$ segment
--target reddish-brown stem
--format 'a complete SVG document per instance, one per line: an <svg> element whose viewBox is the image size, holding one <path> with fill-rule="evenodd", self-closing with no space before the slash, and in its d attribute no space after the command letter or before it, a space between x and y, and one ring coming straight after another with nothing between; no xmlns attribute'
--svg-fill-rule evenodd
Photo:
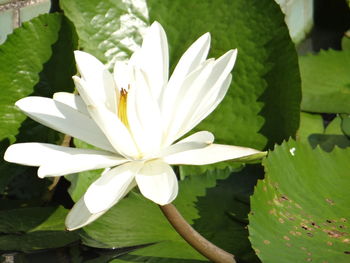
<svg viewBox="0 0 350 263"><path fill-rule="evenodd" d="M192 227L182 216L173 204L167 204L169 205L160 206L160 208L167 219L177 232L194 248L200 253L207 258L213 262L220 263L236 263L233 255L227 252L216 246L210 242L202 236L195 230Z"/></svg>

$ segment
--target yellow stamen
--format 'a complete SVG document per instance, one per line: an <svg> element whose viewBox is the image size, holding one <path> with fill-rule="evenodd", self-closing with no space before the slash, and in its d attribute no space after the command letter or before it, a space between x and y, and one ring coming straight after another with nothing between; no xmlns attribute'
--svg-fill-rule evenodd
<svg viewBox="0 0 350 263"><path fill-rule="evenodd" d="M128 94L126 90L122 88L120 92L120 97L118 107L118 116L119 118L126 127L129 128L129 125L127 115L127 96Z"/></svg>

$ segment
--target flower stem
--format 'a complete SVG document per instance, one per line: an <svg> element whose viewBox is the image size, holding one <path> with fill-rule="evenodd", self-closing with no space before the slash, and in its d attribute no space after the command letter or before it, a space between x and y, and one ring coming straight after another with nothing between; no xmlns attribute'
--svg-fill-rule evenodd
<svg viewBox="0 0 350 263"><path fill-rule="evenodd" d="M234 255L227 252L216 246L210 242L202 236L188 224L173 204L167 204L169 205L160 206L160 208L167 219L174 228L188 243L200 253L211 261L218 263L236 263L235 258L234 260Z"/></svg>

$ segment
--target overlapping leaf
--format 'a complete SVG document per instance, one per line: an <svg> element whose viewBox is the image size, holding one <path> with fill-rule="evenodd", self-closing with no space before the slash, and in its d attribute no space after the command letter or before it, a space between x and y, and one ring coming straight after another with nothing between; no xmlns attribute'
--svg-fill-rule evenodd
<svg viewBox="0 0 350 263"><path fill-rule="evenodd" d="M304 56L299 58L302 81L303 98L301 106L304 111L323 113L350 113L350 77L349 73L350 63L350 50L339 51L331 50L323 51L315 55L310 55Z"/></svg>
<svg viewBox="0 0 350 263"><path fill-rule="evenodd" d="M331 122L327 124L326 128L324 128L322 116L318 114L302 113L301 114L301 125L298 134L298 138L301 142L305 142L309 143L313 147L320 146L324 150L329 152L332 151L335 146L342 148L350 147L350 141L346 132L345 133L348 120L347 120L346 116L342 117L338 116L334 118Z"/></svg>
<svg viewBox="0 0 350 263"><path fill-rule="evenodd" d="M24 208L5 211L0 212L0 249L3 250L29 251L33 250L51 248L61 247L76 241L80 238L76 233L65 231L64 223L64 219L67 214L67 210L61 207L56 208L54 207L35 207L31 208Z"/></svg>

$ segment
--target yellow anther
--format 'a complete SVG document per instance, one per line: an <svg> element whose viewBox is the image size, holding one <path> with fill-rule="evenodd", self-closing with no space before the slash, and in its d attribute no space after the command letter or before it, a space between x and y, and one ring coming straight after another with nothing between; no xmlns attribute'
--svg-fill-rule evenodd
<svg viewBox="0 0 350 263"><path fill-rule="evenodd" d="M122 88L120 92L120 97L118 105L118 116L119 118L126 127L129 128L128 118L127 117L127 96L128 94L126 90Z"/></svg>

